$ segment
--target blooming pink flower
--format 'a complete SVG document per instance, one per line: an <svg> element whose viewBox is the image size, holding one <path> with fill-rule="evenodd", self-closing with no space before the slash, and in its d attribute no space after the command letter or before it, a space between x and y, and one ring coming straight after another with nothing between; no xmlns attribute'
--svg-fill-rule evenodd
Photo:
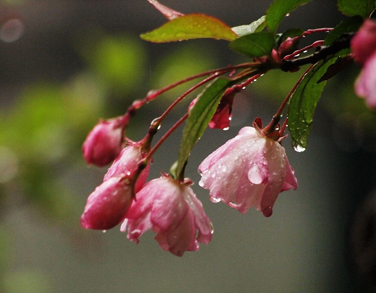
<svg viewBox="0 0 376 293"><path fill-rule="evenodd" d="M352 39L351 42L351 47L355 60L360 64L364 64L373 54L376 50L376 21L369 19L367 19Z"/></svg>
<svg viewBox="0 0 376 293"><path fill-rule="evenodd" d="M128 178L112 177L97 187L89 196L83 213L81 217L81 225L86 229L97 229L104 230L112 228L121 222L124 218L126 213L131 205L133 198L133 184L131 184Z"/></svg>
<svg viewBox="0 0 376 293"><path fill-rule="evenodd" d="M128 176L135 173L138 167L139 162L144 158L146 154L144 152L141 144L135 143L128 146L122 150L120 154L116 159L108 170L104 177L104 181L105 181L113 177L121 177ZM145 183L150 169L150 164L148 163L146 167L142 171L138 177L135 186L135 192L137 193L142 187Z"/></svg>
<svg viewBox="0 0 376 293"><path fill-rule="evenodd" d="M141 191L137 193L136 198L128 212L126 218L121 227L122 233L128 231L127 238L137 243L139 242L139 237L146 231L152 228L157 235L155 237L161 248L178 256L182 256L185 251L195 251L199 249L198 243L209 243L212 236L212 230L210 221L204 211L201 203L196 197L189 185L191 181L180 182L164 176L147 183Z"/></svg>
<svg viewBox="0 0 376 293"><path fill-rule="evenodd" d="M102 166L106 165L115 159L119 154L121 150L121 146L123 141L123 128L120 124L118 119L112 119L110 120L104 120L99 122L92 130L88 135L84 143L82 148L85 160L89 164L93 164L98 166Z"/></svg>
<svg viewBox="0 0 376 293"><path fill-rule="evenodd" d="M238 135L226 143L211 154L200 164L199 169L202 177L199 185L210 190L210 197L213 202L217 202L222 201L231 207L238 209L240 212L245 213L249 208L254 207L258 210L262 211L265 216L270 216L272 213L272 208L276 199L281 191L297 188L297 181L294 175L294 172L289 163L284 149L279 142L264 136L259 130L252 127L245 127L240 130Z"/></svg>

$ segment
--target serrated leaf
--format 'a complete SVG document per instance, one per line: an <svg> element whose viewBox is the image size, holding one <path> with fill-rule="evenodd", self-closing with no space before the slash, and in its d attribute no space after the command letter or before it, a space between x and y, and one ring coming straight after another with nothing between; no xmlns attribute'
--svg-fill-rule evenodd
<svg viewBox="0 0 376 293"><path fill-rule="evenodd" d="M376 5L376 1L374 0L356 0L358 1L350 0L338 0L338 7L340 11L346 15L351 16L359 15L365 18L369 17L372 11L375 9Z"/></svg>
<svg viewBox="0 0 376 293"><path fill-rule="evenodd" d="M188 118L183 132L181 144L178 157L178 161L174 173L179 177L181 173L193 147L203 133L215 112L223 94L230 85L231 81L224 78L218 78L205 89L199 96L194 106L190 108Z"/></svg>
<svg viewBox="0 0 376 293"><path fill-rule="evenodd" d="M289 13L296 9L300 6L307 3L308 2L312 0L275 0L268 9L267 11L266 18L266 24L270 31L275 32L276 32L277 29L279 25L286 16Z"/></svg>
<svg viewBox="0 0 376 293"><path fill-rule="evenodd" d="M239 53L246 55L250 57L259 57L269 55L274 47L275 43L274 36L272 33L266 32L259 32L243 36L229 43L229 47L233 50Z"/></svg>
<svg viewBox="0 0 376 293"><path fill-rule="evenodd" d="M235 27L232 28L232 30L240 37L249 34L262 31L265 27L266 25L265 21L266 17L264 15L257 20L253 21L251 24L247 25L243 25Z"/></svg>
<svg viewBox="0 0 376 293"><path fill-rule="evenodd" d="M325 81L319 83L319 81L323 75L327 72L329 66L333 64L336 60L336 58L331 58L331 59L317 63L313 66L311 70L305 75L292 95L289 102L288 121L288 125L294 147L299 147L303 149L307 149L307 144L313 120L313 116L318 102L321 96L323 90L327 82Z"/></svg>
<svg viewBox="0 0 376 293"><path fill-rule="evenodd" d="M174 19L166 23L160 27L150 32L141 35L141 38L148 41L158 43L178 41L201 38L208 38L221 39L231 41L237 38L236 33L231 28L221 21L213 17L202 14L189 14Z"/></svg>
<svg viewBox="0 0 376 293"><path fill-rule="evenodd" d="M333 30L329 32L325 39L324 45L329 46L335 41L339 39L342 35L347 33L356 32L362 24L363 22L363 18L359 16L353 16L355 17L348 18L339 23Z"/></svg>

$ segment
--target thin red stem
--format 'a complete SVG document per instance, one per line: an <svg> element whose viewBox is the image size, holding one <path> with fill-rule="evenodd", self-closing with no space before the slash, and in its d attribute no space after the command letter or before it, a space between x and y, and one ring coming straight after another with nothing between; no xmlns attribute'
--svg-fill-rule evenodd
<svg viewBox="0 0 376 293"><path fill-rule="evenodd" d="M315 42L305 47L295 51L291 54L284 56L283 60L289 60L293 59L297 57L302 53L303 53L308 50L314 48L322 46L324 43L323 39L318 41L315 41Z"/></svg>
<svg viewBox="0 0 376 293"><path fill-rule="evenodd" d="M276 113L273 116L271 121L270 122L262 131L267 135L275 131L275 128L279 122L280 119L283 111L285 107L289 101L292 95L295 91L307 73L311 70L314 65L314 64L308 68L295 84L288 94L282 102Z"/></svg>

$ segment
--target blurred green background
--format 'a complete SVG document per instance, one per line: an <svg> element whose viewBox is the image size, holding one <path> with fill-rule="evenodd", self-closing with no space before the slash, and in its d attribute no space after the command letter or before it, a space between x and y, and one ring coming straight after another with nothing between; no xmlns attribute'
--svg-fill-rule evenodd
<svg viewBox="0 0 376 293"><path fill-rule="evenodd" d="M152 44L141 41L138 35L162 24L166 20L146 1L134 0L112 1L83 0L0 1L0 286L0 293L141 292L374 292L376 259L376 208L372 203L375 184L375 154L376 146L375 117L353 93L353 83L360 69L354 66L329 82L318 108L308 150L303 153L294 153L287 138L284 144L299 181L298 191L281 193L271 219L251 210L244 216L222 204L214 204L209 201L207 191L193 185L215 227L212 243L179 259L160 249L150 232L142 237L139 245L131 243L116 228L106 233L83 230L78 222L87 197L101 181L106 168L87 167L82 157L81 146L88 132L100 118L107 118L123 114L134 99L144 98L147 92L201 71L247 61L229 50L225 41L199 40L169 44ZM251 124L255 117L262 117L266 124L301 73L287 74L272 71L240 93L235 101L232 128L228 131L208 130L193 151L186 174L198 183L197 165L212 151L237 133L242 126ZM200 12L218 17L231 26L249 23L264 14L270 1L222 0L195 0L177 1L167 0L162 3L185 13ZM309 28L335 26L342 17L337 11L335 1L314 0L290 15L282 24L281 30L294 27ZM186 87L181 86L141 109L131 122L127 135L136 140L143 137L149 125ZM156 154L149 179L159 176L160 171L167 171L176 158L179 144L179 129ZM161 131L166 130L186 111L188 101L177 108L163 125Z"/></svg>

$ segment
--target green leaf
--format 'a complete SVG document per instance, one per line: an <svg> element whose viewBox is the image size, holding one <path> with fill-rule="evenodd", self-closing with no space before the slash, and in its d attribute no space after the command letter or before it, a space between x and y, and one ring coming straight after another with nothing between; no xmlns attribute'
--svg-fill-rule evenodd
<svg viewBox="0 0 376 293"><path fill-rule="evenodd" d="M224 78L218 78L206 88L199 96L194 106L190 108L188 118L183 132L181 144L176 167L173 172L177 177L180 176L183 169L193 147L203 133L215 112L220 101L225 91L230 85L233 82Z"/></svg>
<svg viewBox="0 0 376 293"><path fill-rule="evenodd" d="M211 16L200 14L189 14L174 19L166 23L160 27L150 32L140 35L143 40L159 43L177 41L201 38L208 38L221 39L231 41L237 38L236 33L228 26L221 21Z"/></svg>
<svg viewBox="0 0 376 293"><path fill-rule="evenodd" d="M232 28L232 29L239 37L253 33L262 31L265 27L266 25L265 21L266 17L264 15L257 20L253 21L251 24L247 25L243 25L235 27Z"/></svg>
<svg viewBox="0 0 376 293"><path fill-rule="evenodd" d="M229 43L229 47L233 50L239 53L246 55L250 57L258 57L265 56L270 54L275 44L275 42L273 34L268 32L258 32L243 36Z"/></svg>
<svg viewBox="0 0 376 293"><path fill-rule="evenodd" d="M307 144L313 120L313 116L318 102L321 96L323 90L326 84L326 80L319 83L320 78L327 72L328 67L334 63L337 59L336 57L325 61L321 61L313 66L309 72L305 75L292 95L289 102L288 123L293 145L296 150L303 150L307 148Z"/></svg>
<svg viewBox="0 0 376 293"><path fill-rule="evenodd" d="M348 18L338 24L332 31L328 33L327 37L325 39L324 45L329 46L335 41L339 39L342 35L347 33L356 32L359 28L363 22L363 18L359 16L353 16L355 17Z"/></svg>
<svg viewBox="0 0 376 293"><path fill-rule="evenodd" d="M270 6L267 11L266 18L266 24L270 31L275 32L276 32L277 29L282 20L284 19L287 14L296 9L300 6L307 3L308 2L312 0L275 0Z"/></svg>
<svg viewBox="0 0 376 293"><path fill-rule="evenodd" d="M278 34L277 47L278 47L288 38L292 38L301 36L304 32L304 30L300 29L290 29L286 31L283 34L279 35Z"/></svg>
<svg viewBox="0 0 376 293"><path fill-rule="evenodd" d="M359 15L365 18L369 17L373 10L375 9L376 5L375 0L356 0L358 1L350 0L338 0L338 7L340 11L346 15L351 16Z"/></svg>

